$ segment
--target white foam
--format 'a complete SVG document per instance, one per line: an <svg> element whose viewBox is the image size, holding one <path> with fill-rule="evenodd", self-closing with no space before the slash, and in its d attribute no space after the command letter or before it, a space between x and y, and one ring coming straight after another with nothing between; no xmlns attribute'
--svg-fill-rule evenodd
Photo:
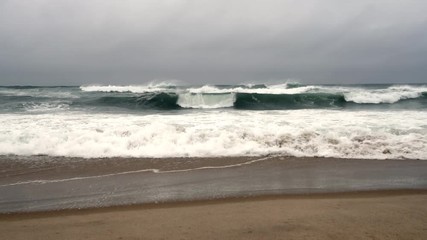
<svg viewBox="0 0 427 240"><path fill-rule="evenodd" d="M222 108L233 107L235 100L235 94L230 93L226 94L199 94L185 93L183 94L179 94L177 104L184 108Z"/></svg>
<svg viewBox="0 0 427 240"><path fill-rule="evenodd" d="M149 83L145 85L128 85L124 86L114 85L96 85L80 86L80 89L85 92L129 92L135 93L158 92L167 92L174 91L172 87L176 86L175 85L174 83L168 82L162 82L158 83L152 82L154 83Z"/></svg>
<svg viewBox="0 0 427 240"><path fill-rule="evenodd" d="M281 83L277 84L268 85L267 84L268 88L273 89L286 89L288 88L288 84L290 83L286 82L285 83Z"/></svg>
<svg viewBox="0 0 427 240"><path fill-rule="evenodd" d="M170 87L174 84L167 84L164 83L160 84L134 85L125 86L109 85L99 85L81 86L80 89L86 92L129 92L136 93L159 92L174 92L181 93L204 94L216 94L239 93L248 93L271 94L293 94L302 93L319 88L316 86L305 86L292 88L288 88L287 83L268 86L265 88L255 88L239 87L221 88L214 86L209 85L205 85L200 87L183 88L175 89Z"/></svg>
<svg viewBox="0 0 427 240"><path fill-rule="evenodd" d="M71 102L55 101L51 101L49 102L28 102L24 104L23 105L26 111L29 112L48 112L61 111L68 110Z"/></svg>
<svg viewBox="0 0 427 240"><path fill-rule="evenodd" d="M345 92L344 95L346 101L358 103L369 103L373 104L386 103L394 103L400 101L400 100L417 98L421 96L423 92L427 92L427 87L422 87L400 86L394 86L384 89L376 89L372 90L366 89L352 89Z"/></svg>
<svg viewBox="0 0 427 240"><path fill-rule="evenodd" d="M269 94L295 94L307 92L318 87L314 86L307 86L292 88L287 88L287 84L283 84L279 85L268 86L267 88L246 88L242 87L224 88L220 88L213 86L206 85L198 88L191 88L187 89L188 92L193 93L215 94L238 93L246 93Z"/></svg>
<svg viewBox="0 0 427 240"><path fill-rule="evenodd" d="M230 91L230 89L220 89L214 86L206 85L205 85L201 87L197 87L189 88L186 90L190 93L198 94L203 93L229 93Z"/></svg>
<svg viewBox="0 0 427 240"><path fill-rule="evenodd" d="M3 114L0 119L0 154L34 155L41 154L56 156L91 157L193 157L216 156L251 156L271 154L298 156L309 156L355 158L404 158L427 159L427 111L366 111L299 110L287 111L251 111L223 110L221 111L204 111L175 115L166 114L156 115L139 115L64 113L37 115L25 115Z"/></svg>

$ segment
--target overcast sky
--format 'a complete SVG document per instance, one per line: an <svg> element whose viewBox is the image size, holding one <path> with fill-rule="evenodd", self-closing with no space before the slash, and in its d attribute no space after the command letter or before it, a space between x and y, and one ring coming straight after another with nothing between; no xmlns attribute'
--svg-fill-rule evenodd
<svg viewBox="0 0 427 240"><path fill-rule="evenodd" d="M0 0L0 85L75 85L96 83L101 84L134 84L173 79L188 84L227 84L278 81L292 79L305 83L427 83L427 0L360 0L354 1L330 0L104 0Z"/></svg>

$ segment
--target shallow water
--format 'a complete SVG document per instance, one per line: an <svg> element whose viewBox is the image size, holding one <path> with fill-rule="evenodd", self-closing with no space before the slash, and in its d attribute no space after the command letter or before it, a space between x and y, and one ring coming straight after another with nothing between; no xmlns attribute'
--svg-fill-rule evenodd
<svg viewBox="0 0 427 240"><path fill-rule="evenodd" d="M282 194L296 194L344 192L374 190L411 189L427 189L427 162L412 160L378 160L314 158L288 158L274 157L252 158L236 158L130 159L119 158L111 159L94 159L90 162L85 159L54 159L40 156L36 159L27 158L19 160L2 157L0 163L3 169L0 180L0 212L15 212L113 206L146 203L167 202Z"/></svg>

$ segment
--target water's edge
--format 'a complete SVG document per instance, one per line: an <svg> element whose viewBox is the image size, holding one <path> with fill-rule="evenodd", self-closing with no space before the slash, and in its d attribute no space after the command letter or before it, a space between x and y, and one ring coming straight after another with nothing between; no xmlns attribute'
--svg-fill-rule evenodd
<svg viewBox="0 0 427 240"><path fill-rule="evenodd" d="M0 212L27 212L53 210L88 208L151 203L219 199L241 197L289 194L335 193L342 192L414 189L427 190L427 162L414 160L369 160L357 159L272 157L242 158L200 158L162 159L117 158L96 160L72 159L65 164L57 159L45 165L29 163L2 168L0 179ZM4 167L12 162L1 158L0 165Z"/></svg>

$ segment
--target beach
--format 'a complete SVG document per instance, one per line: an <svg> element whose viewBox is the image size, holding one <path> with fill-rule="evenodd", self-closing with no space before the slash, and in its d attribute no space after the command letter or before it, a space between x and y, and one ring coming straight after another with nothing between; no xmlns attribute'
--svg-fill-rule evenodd
<svg viewBox="0 0 427 240"><path fill-rule="evenodd" d="M261 1L52 1L0 1L0 240L125 239L248 239L427 240L427 33L427 1Z"/></svg>
<svg viewBox="0 0 427 240"><path fill-rule="evenodd" d="M427 162L418 160L383 160L277 157L272 156L258 157L151 159L129 158L84 159L76 158L57 158L41 156L11 158L3 156L0 160L2 170L0 192L0 229L5 239L285 239L425 239L427 235L425 224L427 220Z"/></svg>
<svg viewBox="0 0 427 240"><path fill-rule="evenodd" d="M427 190L404 191L389 191L304 195L239 198L222 200L140 205L79 210L67 210L48 212L0 215L0 229L3 239L162 239L421 239L427 239L427 229L425 225L427 221Z"/></svg>

